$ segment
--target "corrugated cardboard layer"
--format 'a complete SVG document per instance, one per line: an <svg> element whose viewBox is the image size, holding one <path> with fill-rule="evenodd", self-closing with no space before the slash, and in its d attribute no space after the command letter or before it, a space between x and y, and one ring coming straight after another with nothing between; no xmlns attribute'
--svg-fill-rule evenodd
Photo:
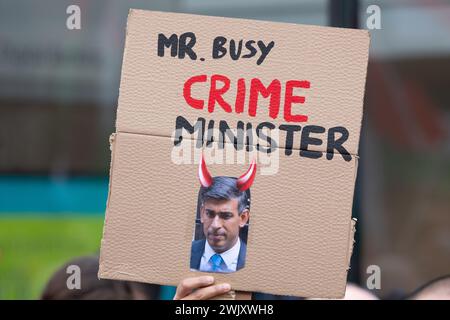
<svg viewBox="0 0 450 320"><path fill-rule="evenodd" d="M243 269L231 274L213 274L219 282L230 282L234 290L255 291L309 297L321 297L338 298L344 295L353 231L350 217L357 164L355 157L349 163L337 156L331 161L325 158L313 159L296 156L285 157L281 152L279 172L275 175L263 176L258 172L251 190L252 199L246 265ZM170 157L174 142L167 138L136 134L118 133L113 142L112 165L109 196L101 252L99 276L103 278L131 280L162 284L177 285L182 278L206 273L189 271L189 263L199 185L197 174L197 164L185 165L173 164ZM249 164L235 165L207 165L212 175L240 176L247 168Z"/></svg>
<svg viewBox="0 0 450 320"><path fill-rule="evenodd" d="M235 128L237 121L250 122L255 126L261 122L270 121L276 125L287 124L283 117L284 83L288 80L309 80L312 88L294 92L298 96L304 93L306 100L304 104L293 104L293 114L308 114L308 123L288 123L302 125L318 125L327 129L337 126L343 126L351 133L345 146L350 154L357 154L362 113L362 107L368 55L369 35L366 30L357 30L234 19L191 15L131 10L129 14L121 83L117 123L117 132L141 133L160 136L171 136L175 127L175 120L180 114L193 124L200 117L215 121L226 120L230 128ZM247 79L247 91L252 78L258 78L267 86L274 78L282 82L282 90L279 116L275 121L268 117L268 100L260 97L256 117L249 117L246 103L243 114L227 113L217 105L214 113L190 107L183 98L183 84L188 78L202 74L208 75L221 74L231 78L231 88L223 97L233 106L237 78ZM274 47L261 65L256 65L256 59L241 59L234 62L228 55L222 59L212 60L211 51L213 39L218 36L224 36L229 40L263 40L266 44L275 40ZM156 55L157 37L160 32L168 36L174 33L179 35L185 32L194 32L197 36L196 50L198 58L203 57L206 61L172 58L167 50L164 58ZM208 97L208 84L196 84L193 88L193 96L199 99ZM320 146L311 146L311 150L326 151L326 143ZM280 139L281 146L284 147L284 139Z"/></svg>

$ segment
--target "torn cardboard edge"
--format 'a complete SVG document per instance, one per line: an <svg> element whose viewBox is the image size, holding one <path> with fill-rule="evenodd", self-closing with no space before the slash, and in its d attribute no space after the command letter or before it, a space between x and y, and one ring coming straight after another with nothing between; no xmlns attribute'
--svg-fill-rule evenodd
<svg viewBox="0 0 450 320"><path fill-rule="evenodd" d="M348 263L348 267L347 271L351 269L351 258L353 253L354 245L356 242L354 238L356 231L356 227L357 219L355 218L351 218L350 230L349 233L350 233L348 239L349 239L348 252L348 257L347 259Z"/></svg>

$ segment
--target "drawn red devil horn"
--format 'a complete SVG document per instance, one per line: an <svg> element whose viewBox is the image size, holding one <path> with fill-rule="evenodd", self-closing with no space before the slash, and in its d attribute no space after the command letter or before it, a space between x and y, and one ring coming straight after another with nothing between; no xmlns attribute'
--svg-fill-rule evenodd
<svg viewBox="0 0 450 320"><path fill-rule="evenodd" d="M256 163L255 159L253 159L247 172L238 178L236 184L237 184L237 188L242 192L250 188L254 180L256 173Z"/></svg>
<svg viewBox="0 0 450 320"><path fill-rule="evenodd" d="M213 181L213 180L206 166L206 165L203 154L200 157L200 159L198 171L198 175L201 185L206 188L210 187Z"/></svg>

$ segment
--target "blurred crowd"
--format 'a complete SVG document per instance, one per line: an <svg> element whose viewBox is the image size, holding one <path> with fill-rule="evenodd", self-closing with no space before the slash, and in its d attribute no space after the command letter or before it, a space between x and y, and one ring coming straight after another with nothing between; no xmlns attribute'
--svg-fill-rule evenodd
<svg viewBox="0 0 450 320"><path fill-rule="evenodd" d="M71 260L55 272L51 277L41 295L41 299L46 300L160 300L161 286L157 285L127 281L98 279L99 261L98 256L85 256ZM450 275L446 275L429 281L410 293L402 296L390 297L399 300L450 300ZM213 285L205 285L204 281L205 277L199 277L195 278L181 279L174 298L179 299L213 298L225 293L230 289L223 291L221 287L214 291ZM380 299L374 291L366 289L356 284L348 282L343 300L378 300ZM69 276L66 269L71 265L77 265L80 269L80 288L69 289L67 283ZM291 297L275 296L258 293L253 295L251 299L305 299L300 297ZM209 289L208 295L192 295L194 291ZM183 293L180 297L180 289L183 288Z"/></svg>

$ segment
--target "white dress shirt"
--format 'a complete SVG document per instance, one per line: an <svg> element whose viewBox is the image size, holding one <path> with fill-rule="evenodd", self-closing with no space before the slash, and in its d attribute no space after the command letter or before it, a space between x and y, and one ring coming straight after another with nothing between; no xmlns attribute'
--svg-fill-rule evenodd
<svg viewBox="0 0 450 320"><path fill-rule="evenodd" d="M240 249L241 242L238 236L238 240L234 246L228 250L220 254L220 255L224 261L227 269L222 272L235 272L237 268L237 265ZM205 271L209 272L212 270L212 266L209 260L216 252L212 249L207 240L205 240L205 248L201 260L200 267L200 271Z"/></svg>

